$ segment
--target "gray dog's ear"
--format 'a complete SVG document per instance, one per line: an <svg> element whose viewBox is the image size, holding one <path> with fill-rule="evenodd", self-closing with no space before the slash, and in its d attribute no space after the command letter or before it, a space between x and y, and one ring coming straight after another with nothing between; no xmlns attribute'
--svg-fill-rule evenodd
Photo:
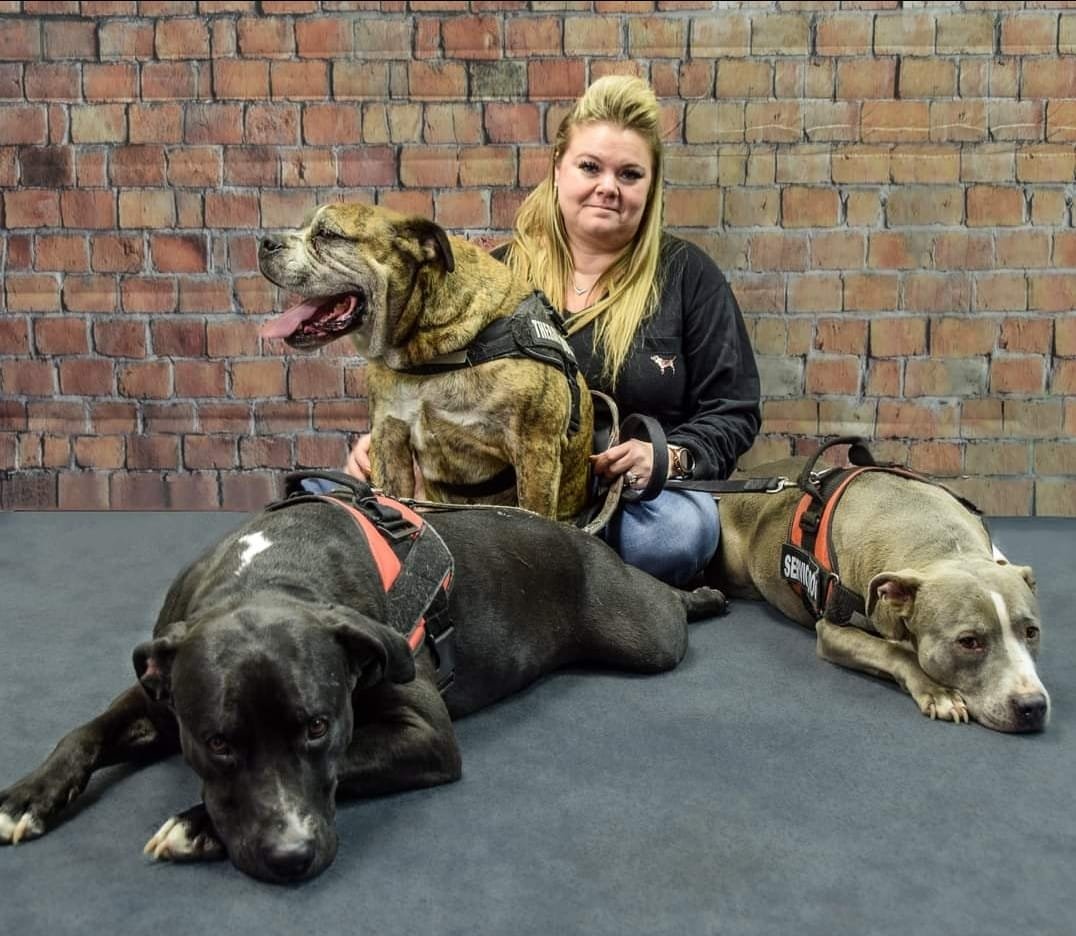
<svg viewBox="0 0 1076 936"><path fill-rule="evenodd" d="M169 703L171 696L171 670L178 646L178 642L173 636L144 642L138 645L133 652L133 663L137 678L145 691L155 701Z"/></svg>
<svg viewBox="0 0 1076 936"><path fill-rule="evenodd" d="M879 632L888 639L897 640L907 639L908 633L906 623L913 613L916 595L924 579L916 572L910 569L899 572L883 572L873 578L869 584L866 606L867 617Z"/></svg>
<svg viewBox="0 0 1076 936"><path fill-rule="evenodd" d="M415 217L408 219L397 228L396 245L412 256L421 263L436 262L440 263L448 274L455 270L453 253L446 233L439 225L425 218Z"/></svg>
<svg viewBox="0 0 1076 936"><path fill-rule="evenodd" d="M1019 573L1033 593L1037 593L1037 583L1031 566L1012 566Z"/></svg>
<svg viewBox="0 0 1076 936"><path fill-rule="evenodd" d="M414 661L410 646L401 635L386 625L356 613L338 614L330 629L347 651L352 672L355 676L359 687L374 685L386 679L394 683L407 683L415 678Z"/></svg>

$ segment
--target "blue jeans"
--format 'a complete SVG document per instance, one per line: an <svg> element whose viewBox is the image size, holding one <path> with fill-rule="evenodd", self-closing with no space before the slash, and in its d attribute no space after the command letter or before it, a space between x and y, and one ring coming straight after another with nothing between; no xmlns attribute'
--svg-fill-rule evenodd
<svg viewBox="0 0 1076 936"><path fill-rule="evenodd" d="M652 500L631 502L621 501L620 507L601 535L628 564L635 566L674 586L682 586L703 570L716 552L720 536L719 516L715 499L706 492L665 490Z"/></svg>

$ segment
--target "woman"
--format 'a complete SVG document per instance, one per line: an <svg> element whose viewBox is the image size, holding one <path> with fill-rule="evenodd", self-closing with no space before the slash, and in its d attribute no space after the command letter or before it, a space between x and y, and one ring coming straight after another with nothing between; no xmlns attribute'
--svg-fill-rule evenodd
<svg viewBox="0 0 1076 936"><path fill-rule="evenodd" d="M555 141L548 174L518 209L512 241L493 253L542 291L567 317L571 344L589 385L613 396L622 415L641 413L657 418L669 440L669 476L705 479L726 478L755 439L760 423L758 374L739 307L721 271L699 248L663 232L662 151L658 102L647 83L634 77L608 76L593 83L562 122ZM625 560L674 585L684 585L705 567L718 546L719 526L716 503L710 494L668 489L650 501L624 502L603 535ZM594 472L608 480L623 474L630 487L646 487L655 462L651 443L630 439L592 457ZM369 473L368 436L353 447L346 470L361 477Z"/></svg>

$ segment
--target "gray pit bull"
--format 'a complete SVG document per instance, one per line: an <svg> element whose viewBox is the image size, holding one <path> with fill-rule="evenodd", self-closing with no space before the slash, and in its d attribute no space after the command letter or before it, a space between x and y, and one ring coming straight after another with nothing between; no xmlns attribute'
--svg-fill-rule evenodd
<svg viewBox="0 0 1076 936"><path fill-rule="evenodd" d="M0 844L39 837L86 785L94 769L115 763L149 761L180 751L203 781L202 802L166 821L145 848L159 860L230 859L242 871L269 882L290 882L311 878L332 863L337 847L334 819L336 798L375 795L454 781L461 776L461 759L451 721L516 692L551 670L581 661L650 674L673 669L687 652L687 622L721 613L725 598L713 588L682 593L627 565L603 542L572 527L511 508L452 510L425 517L454 555L454 578L446 613L455 634L455 681L439 694L431 651L422 643L414 653L404 636L386 624L388 599L366 540L352 517L335 505L317 500L261 513L219 542L181 573L169 590L150 640L134 650L137 682L102 714L66 735L40 767L0 793Z"/></svg>
<svg viewBox="0 0 1076 936"><path fill-rule="evenodd" d="M867 620L877 633L814 618L780 573L782 547L802 491L795 487L773 494L727 494L720 497L721 542L712 580L730 596L764 599L790 618L815 630L818 656L834 663L892 679L905 689L928 717L964 723L971 718L992 729L1008 732L1041 731L1049 721L1050 699L1037 674L1035 663L1040 644L1040 617L1032 569L1010 563L993 550L989 536L980 520L944 489L936 485L888 473L870 471L852 480L833 514L832 537L843 584L865 599ZM799 477L805 458L762 465L746 473L746 477Z"/></svg>

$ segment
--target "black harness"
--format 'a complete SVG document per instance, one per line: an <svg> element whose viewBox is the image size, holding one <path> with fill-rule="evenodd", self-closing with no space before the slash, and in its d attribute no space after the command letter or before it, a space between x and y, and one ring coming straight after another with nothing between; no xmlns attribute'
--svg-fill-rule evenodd
<svg viewBox="0 0 1076 936"><path fill-rule="evenodd" d="M442 356L428 363L397 369L401 373L420 375L441 374L504 358L530 358L559 369L568 383L571 399L568 435L573 435L580 430L580 388L577 359L566 339L567 333L563 318L540 291L534 291L509 316L495 320L478 333L466 348ZM474 484L457 485L440 483L442 487L455 497L463 498L487 496L503 492L516 485L514 468L510 465L491 478Z"/></svg>
<svg viewBox="0 0 1076 936"><path fill-rule="evenodd" d="M289 473L285 479L285 498L267 505L266 511L277 510L297 504L321 501L347 511L360 529L377 567L387 598L387 624L406 639L415 655L423 645L429 648L435 663L438 690L444 692L453 681L455 667L454 630L448 615L448 600L454 569L453 557L439 534L418 514L402 503L374 492L369 484L341 472L313 470ZM310 493L301 486L306 478L328 480L337 487L328 494Z"/></svg>

